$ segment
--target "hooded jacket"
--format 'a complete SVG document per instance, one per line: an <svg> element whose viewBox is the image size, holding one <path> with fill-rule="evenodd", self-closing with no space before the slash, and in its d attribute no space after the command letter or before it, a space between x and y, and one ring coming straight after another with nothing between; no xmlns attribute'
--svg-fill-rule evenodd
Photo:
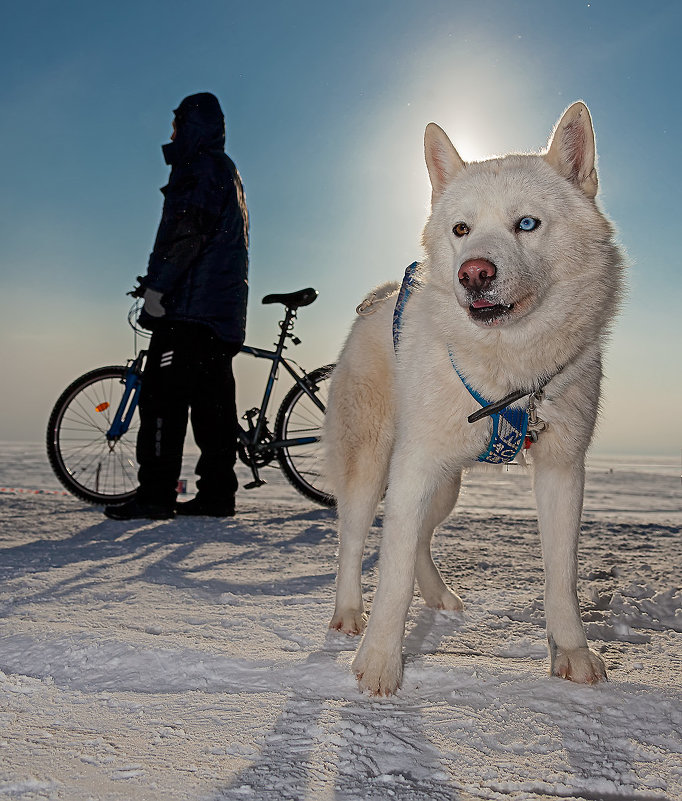
<svg viewBox="0 0 682 801"><path fill-rule="evenodd" d="M161 190L165 197L162 215L146 274L139 283L163 294L162 303L166 311L163 320L199 322L208 326L224 341L239 343L244 342L248 288L248 215L241 178L235 165L225 152L225 129L223 113L216 97L208 92L186 97L175 111L176 135L174 140L162 147L165 159L172 168L168 184ZM139 320L143 326L153 329L158 319L143 313Z"/></svg>

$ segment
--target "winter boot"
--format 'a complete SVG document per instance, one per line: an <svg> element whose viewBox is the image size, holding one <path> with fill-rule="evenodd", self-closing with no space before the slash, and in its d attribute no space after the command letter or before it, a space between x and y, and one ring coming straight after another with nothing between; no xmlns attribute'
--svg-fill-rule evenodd
<svg viewBox="0 0 682 801"><path fill-rule="evenodd" d="M104 513L109 519L120 520L145 519L160 520L171 519L176 515L172 505L154 503L139 499L136 497L125 503L120 505L105 507Z"/></svg>
<svg viewBox="0 0 682 801"><path fill-rule="evenodd" d="M183 503L176 504L175 509L176 516L199 516L222 517L230 517L235 515L235 507L234 498L216 501L212 500L204 500L200 493L193 499Z"/></svg>

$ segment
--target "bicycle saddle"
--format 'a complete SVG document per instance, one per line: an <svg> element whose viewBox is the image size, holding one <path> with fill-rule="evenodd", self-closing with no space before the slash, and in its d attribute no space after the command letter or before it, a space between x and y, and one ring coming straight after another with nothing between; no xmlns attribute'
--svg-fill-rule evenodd
<svg viewBox="0 0 682 801"><path fill-rule="evenodd" d="M318 293L314 288L309 287L292 293L276 294L272 294L265 296L262 300L262 304L266 304L281 303L287 307L292 309L296 309L300 307L310 305L316 300Z"/></svg>

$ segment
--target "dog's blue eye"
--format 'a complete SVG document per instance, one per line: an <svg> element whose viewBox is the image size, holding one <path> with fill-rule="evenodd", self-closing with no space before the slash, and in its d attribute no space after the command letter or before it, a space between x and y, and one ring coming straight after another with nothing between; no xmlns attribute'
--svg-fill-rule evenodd
<svg viewBox="0 0 682 801"><path fill-rule="evenodd" d="M540 220L530 217L523 217L517 224L517 230L524 231L531 231L539 227L540 224Z"/></svg>

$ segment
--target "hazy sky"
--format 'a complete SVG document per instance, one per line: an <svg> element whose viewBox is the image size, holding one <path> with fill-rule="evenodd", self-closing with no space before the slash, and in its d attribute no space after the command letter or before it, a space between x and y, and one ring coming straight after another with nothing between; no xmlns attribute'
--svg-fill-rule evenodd
<svg viewBox="0 0 682 801"><path fill-rule="evenodd" d="M41 440L49 411L60 391L78 374L102 364L123 362L132 352L125 293L145 269L161 211L161 188L169 175L159 147L169 138L173 109L187 93L213 91L227 114L228 150L243 175L252 224L248 341L267 347L273 339L277 313L259 303L263 294L315 286L321 294L315 305L301 311L298 333L305 342L292 355L309 368L335 359L360 299L373 284L402 275L405 265L421 256L420 236L431 196L423 156L423 130L429 121L439 122L466 159L543 147L555 121L570 102L583 98L593 112L599 156L600 203L614 222L631 261L628 298L607 355L603 418L595 448L602 451L676 454L682 447L680 209L680 155L682 3L677 0L574 0L370 0L341 2L121 1L113 4L27 0L6 5L0 36L0 152L2 181L0 226L0 355L3 377L0 439ZM247 369L240 380L242 404L247 400L253 377Z"/></svg>

